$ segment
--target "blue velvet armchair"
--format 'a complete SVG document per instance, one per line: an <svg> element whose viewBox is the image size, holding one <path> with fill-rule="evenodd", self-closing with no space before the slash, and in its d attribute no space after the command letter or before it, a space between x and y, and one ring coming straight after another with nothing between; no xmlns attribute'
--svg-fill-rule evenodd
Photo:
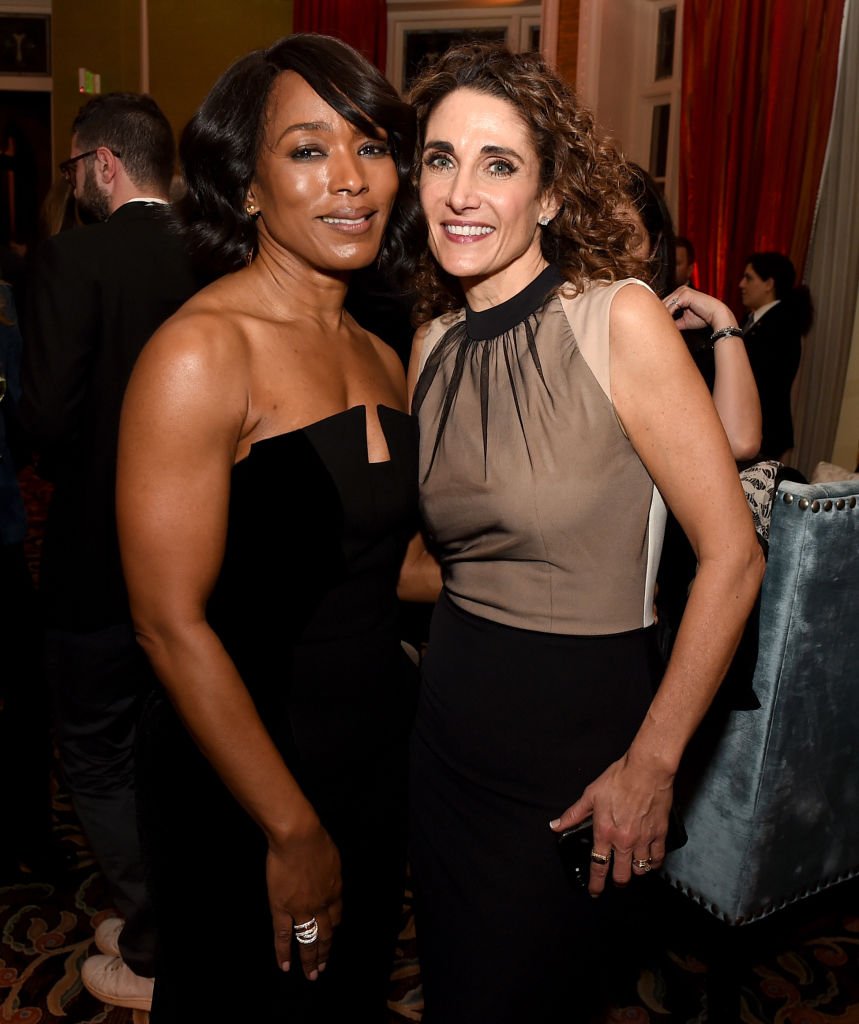
<svg viewBox="0 0 859 1024"><path fill-rule="evenodd" d="M689 837L686 845L668 855L662 876L727 925L746 925L821 890L859 874L859 483L851 481L825 484L781 483L773 504L767 567L761 593L757 660L752 683L760 708L714 707L689 749L678 782L678 802Z"/></svg>

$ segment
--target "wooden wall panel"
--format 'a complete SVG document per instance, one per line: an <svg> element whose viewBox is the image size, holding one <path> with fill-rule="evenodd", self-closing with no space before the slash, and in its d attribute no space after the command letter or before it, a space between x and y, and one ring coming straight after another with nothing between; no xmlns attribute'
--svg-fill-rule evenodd
<svg viewBox="0 0 859 1024"><path fill-rule="evenodd" d="M236 58L291 32L293 0L148 0L149 20L149 89L171 122L177 137L220 73ZM54 2L52 22L54 165L68 154L71 122L86 97L79 95L77 69L82 66L100 74L102 92L140 89L140 0L117 0L106 6L102 0L76 0L72 3Z"/></svg>
<svg viewBox="0 0 859 1024"><path fill-rule="evenodd" d="M568 83L575 87L576 81L578 41L579 35L579 14L580 0L560 0L559 11L557 65L559 73L563 76Z"/></svg>

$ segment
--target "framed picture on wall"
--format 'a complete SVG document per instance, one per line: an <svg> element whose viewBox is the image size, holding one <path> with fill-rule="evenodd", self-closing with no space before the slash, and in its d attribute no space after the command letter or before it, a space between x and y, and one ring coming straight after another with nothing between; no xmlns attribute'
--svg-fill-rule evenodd
<svg viewBox="0 0 859 1024"><path fill-rule="evenodd" d="M407 91L415 76L425 67L431 64L453 45L464 42L484 42L507 43L507 26L487 27L474 27L445 29L433 28L422 28L406 29L403 34L403 75L402 88Z"/></svg>
<svg viewBox="0 0 859 1024"><path fill-rule="evenodd" d="M387 77L402 92L407 91L416 73L439 57L451 46L461 42L472 41L504 43L515 51L530 49L539 44L540 4L520 4L512 6L431 10L431 4L421 3L418 9L389 5L388 22L388 52Z"/></svg>
<svg viewBox="0 0 859 1024"><path fill-rule="evenodd" d="M7 15L0 15L0 75L10 75L47 76L51 75L50 52L50 15L25 15L21 14Z"/></svg>

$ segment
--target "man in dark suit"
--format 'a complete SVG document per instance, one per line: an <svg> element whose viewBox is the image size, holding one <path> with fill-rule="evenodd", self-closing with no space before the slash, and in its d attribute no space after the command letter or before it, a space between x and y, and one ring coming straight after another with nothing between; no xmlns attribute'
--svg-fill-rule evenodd
<svg viewBox="0 0 859 1024"><path fill-rule="evenodd" d="M149 336L194 292L195 283L184 247L173 227L167 197L176 156L170 124L151 97L125 92L95 97L81 109L72 126L71 157L60 165L79 203L97 222L49 238L38 255L31 283L22 373L21 420L31 437L40 473L54 481L41 565L40 594L45 621L46 669L55 700L55 725L63 770L80 820L122 918L95 933L103 955L88 958L82 973L87 988L106 1003L148 1010L152 989L154 938L145 891L136 822L132 752L138 707L152 683L148 662L136 643L121 568L114 512L115 467L121 402L134 362Z"/></svg>
<svg viewBox="0 0 859 1024"><path fill-rule="evenodd" d="M791 389L800 364L802 339L812 325L814 312L807 286L795 286L796 273L792 261L781 252L753 252L749 257L739 286L743 304L750 313L743 327L745 347L759 392L762 418L762 442L756 460L771 459L781 461L794 446L794 435L791 406Z"/></svg>
<svg viewBox="0 0 859 1024"><path fill-rule="evenodd" d="M692 280L696 259L694 246L688 238L678 235L675 239L675 287L681 287L687 285L694 287Z"/></svg>

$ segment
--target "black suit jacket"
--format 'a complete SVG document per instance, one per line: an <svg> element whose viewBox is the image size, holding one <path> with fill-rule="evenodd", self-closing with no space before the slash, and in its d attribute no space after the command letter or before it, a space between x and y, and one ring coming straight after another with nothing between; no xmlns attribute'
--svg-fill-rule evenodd
<svg viewBox="0 0 859 1024"><path fill-rule="evenodd" d="M129 614L120 563L115 520L115 468L120 410L125 389L137 356L148 338L196 289L191 266L167 206L133 201L121 207L105 222L67 230L46 241L38 254L31 285L22 370L21 420L37 453L40 472L54 481L54 491L48 513L41 567L41 592L48 623L60 628L87 630L127 621Z"/></svg>
<svg viewBox="0 0 859 1024"><path fill-rule="evenodd" d="M745 333L744 342L760 397L762 417L762 441L758 459L779 459L783 453L794 446L794 438L791 408L791 387L799 366L801 351L801 333L789 306L786 302L779 302L755 322Z"/></svg>

